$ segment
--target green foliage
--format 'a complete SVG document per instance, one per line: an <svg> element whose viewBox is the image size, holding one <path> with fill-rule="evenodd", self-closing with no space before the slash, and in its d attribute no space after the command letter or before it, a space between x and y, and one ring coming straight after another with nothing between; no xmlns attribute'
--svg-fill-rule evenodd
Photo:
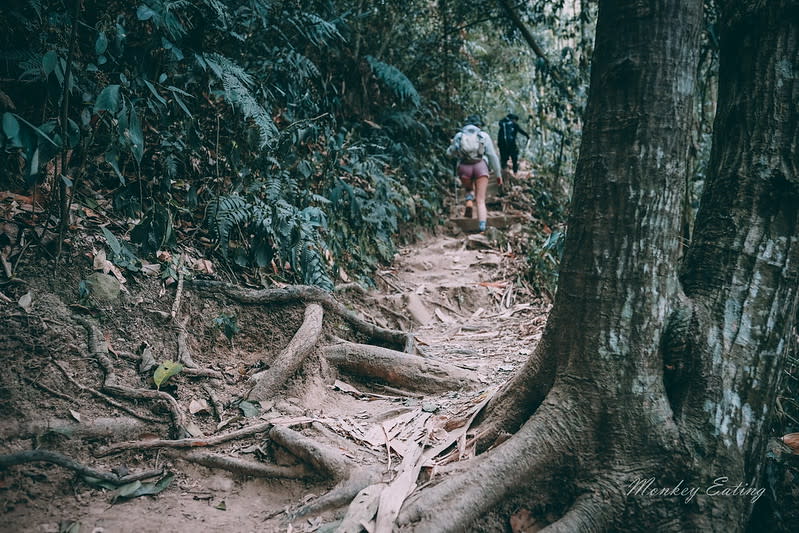
<svg viewBox="0 0 799 533"><path fill-rule="evenodd" d="M408 101L412 103L416 108L421 104L420 96L410 80L400 70L393 66L376 59L371 56L365 56L376 77L380 80L403 102Z"/></svg>
<svg viewBox="0 0 799 533"><path fill-rule="evenodd" d="M153 380L157 388L158 388L171 377L178 374L183 368L182 364L171 361L164 361L154 369Z"/></svg>
<svg viewBox="0 0 799 533"><path fill-rule="evenodd" d="M215 327L221 329L223 333L228 339L232 341L233 336L240 331L237 322L236 316L223 313L218 316L219 317L214 318L213 323Z"/></svg>

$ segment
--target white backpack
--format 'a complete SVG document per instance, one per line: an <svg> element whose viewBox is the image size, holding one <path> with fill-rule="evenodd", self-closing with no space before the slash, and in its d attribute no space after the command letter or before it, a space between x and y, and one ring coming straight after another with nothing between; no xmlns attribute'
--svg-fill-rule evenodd
<svg viewBox="0 0 799 533"><path fill-rule="evenodd" d="M482 131L476 130L477 131L462 132L459 138L458 149L462 159L472 162L476 162L482 160L485 150L485 144L484 140L480 134Z"/></svg>

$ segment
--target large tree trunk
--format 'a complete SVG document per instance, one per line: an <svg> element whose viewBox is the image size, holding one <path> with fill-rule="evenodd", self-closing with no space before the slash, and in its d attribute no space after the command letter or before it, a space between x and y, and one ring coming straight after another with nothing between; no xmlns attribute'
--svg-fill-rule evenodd
<svg viewBox="0 0 799 533"><path fill-rule="evenodd" d="M683 273L679 277L681 220L702 0L663 0L654 2L610 1L600 4L589 101L557 296L540 349L493 406L489 435L497 435L498 427L517 432L510 439L476 460L464 473L446 479L404 510L401 522L420 531L492 530L485 513L543 502L562 503L561 516L546 531L727 531L743 529L759 490L758 466L763 454L763 430L772 410L776 380L784 355L784 343L797 301L799 178L797 174L797 21L795 1L751 2L755 8L724 11L720 104L710 176ZM542 400L540 382L553 382ZM707 494L737 487L733 494Z"/></svg>

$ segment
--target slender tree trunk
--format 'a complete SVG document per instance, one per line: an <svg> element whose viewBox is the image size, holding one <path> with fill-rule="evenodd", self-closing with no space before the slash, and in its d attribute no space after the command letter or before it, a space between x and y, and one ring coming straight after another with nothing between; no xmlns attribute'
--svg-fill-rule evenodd
<svg viewBox="0 0 799 533"><path fill-rule="evenodd" d="M562 516L544 531L740 531L745 527L754 501L763 495L759 477L766 430L792 319L796 312L799 277L799 191L798 158L799 46L797 2L788 0L733 2L723 8L719 109L710 172L693 240L680 277L680 241L702 4L700 0L664 0L652 2L608 1L600 4L589 101L557 296L543 339L534 357L495 403L486 424L516 433L456 476L444 480L404 510L400 521L422 531L492 530L520 505L541 513L559 508ZM553 381L544 398L540 383Z"/></svg>

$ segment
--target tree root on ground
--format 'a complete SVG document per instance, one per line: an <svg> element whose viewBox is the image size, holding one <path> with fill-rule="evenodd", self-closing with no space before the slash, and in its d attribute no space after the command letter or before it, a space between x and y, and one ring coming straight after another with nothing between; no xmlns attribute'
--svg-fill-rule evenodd
<svg viewBox="0 0 799 533"><path fill-rule="evenodd" d="M229 283L203 280L192 280L191 285L196 288L225 295L240 303L249 304L289 303L298 302L317 302L329 312L338 315L346 321L357 331L371 338L386 342L410 354L414 351L415 342L412 334L397 330L383 328L368 322L336 300L332 295L317 287L298 285L281 288L256 290L243 288Z"/></svg>
<svg viewBox="0 0 799 533"><path fill-rule="evenodd" d="M191 368L197 368L197 364L193 360L192 353L188 345L187 337L188 335L186 327L190 317L186 317L180 324L178 330L177 344L178 346L178 360L184 367L184 369Z"/></svg>
<svg viewBox="0 0 799 533"><path fill-rule="evenodd" d="M106 392L129 399L143 399L160 401L166 406L172 419L173 429L178 435L183 436L188 434L185 428L185 419L175 399L170 395L161 391L145 389L139 389L118 384L113 364L108 356L108 347L103 338L102 333L95 324L84 318L75 319L86 329L88 337L88 344L90 353L98 363L105 374L102 389Z"/></svg>
<svg viewBox="0 0 799 533"><path fill-rule="evenodd" d="M512 379L503 385L484 411L478 418L479 430L476 440L476 452L481 453L501 443L518 430L543 401L550 389L554 378L556 363L551 350L546 348L547 344L545 340L539 346L533 356L528 359L522 369L516 372Z"/></svg>
<svg viewBox="0 0 799 533"><path fill-rule="evenodd" d="M291 513L292 517L296 518L349 504L362 489L379 481L380 474L373 470L360 467L348 459L338 450L320 443L284 426L276 426L268 433L271 440L331 479L338 482L331 490L319 498L305 505Z"/></svg>
<svg viewBox="0 0 799 533"><path fill-rule="evenodd" d="M57 419L46 419L24 423L5 421L0 427L0 440L6 442L12 440L30 438L51 433L76 438L91 440L107 438L131 438L151 430L151 426L143 423L137 419L125 417L114 417L112 418L97 418L91 421L83 420L79 422L73 420Z"/></svg>
<svg viewBox="0 0 799 533"><path fill-rule="evenodd" d="M312 302L306 307L304 321L289 343L274 360L270 368L251 377L254 386L248 395L248 399L263 400L272 398L284 384L301 366L307 355L312 352L322 332L323 318L323 310L321 305Z"/></svg>
<svg viewBox="0 0 799 533"><path fill-rule="evenodd" d="M53 361L53 364L60 370L67 380L80 390L88 392L96 397L117 408L125 412L142 420L158 423L162 422L162 420L151 416L138 413L134 410L98 391L82 384L73 378L65 367L64 364L58 361Z"/></svg>
<svg viewBox="0 0 799 533"><path fill-rule="evenodd" d="M112 483L118 485L123 485L131 482L158 476L162 474L163 470L156 470L120 477L115 474L96 470L79 463L67 456L60 453L46 450L28 450L9 454L0 455L0 468L7 468L11 466L33 462L45 462L58 465L71 470L82 476L94 478Z"/></svg>
<svg viewBox="0 0 799 533"><path fill-rule="evenodd" d="M433 392L474 387L476 383L471 372L445 363L380 347L341 341L336 344L326 346L321 349L323 356L334 366L343 372L366 377L375 378L392 385L418 391Z"/></svg>
<svg viewBox="0 0 799 533"><path fill-rule="evenodd" d="M166 452L167 456L180 459L210 468L221 469L240 475L256 477L292 479L308 479L318 476L303 464L291 466L284 466L268 464L261 462L253 461L217 454L195 450L181 450L173 449Z"/></svg>
<svg viewBox="0 0 799 533"><path fill-rule="evenodd" d="M163 439L154 439L114 443L96 452L94 456L101 457L129 450L140 450L160 448L186 448L209 447L233 440L267 432L274 426L271 422L266 422L246 427L226 434L203 438L189 438L169 440Z"/></svg>
<svg viewBox="0 0 799 533"><path fill-rule="evenodd" d="M410 501L403 509L399 516L398 523L409 530L445 532L465 531L486 512L496 506L507 496L523 488L541 493L549 484L555 472L565 469L564 457L573 457L576 452L575 435L579 428L589 427L580 412L567 397L557 395L542 404L536 413L511 440L507 441L481 458L472 459L470 468L446 479L438 484L425 490L422 496Z"/></svg>

